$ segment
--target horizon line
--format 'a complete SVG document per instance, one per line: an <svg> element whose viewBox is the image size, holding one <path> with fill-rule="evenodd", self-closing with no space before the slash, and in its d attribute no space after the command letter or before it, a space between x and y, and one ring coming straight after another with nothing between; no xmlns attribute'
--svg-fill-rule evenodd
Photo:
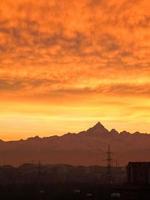
<svg viewBox="0 0 150 200"><path fill-rule="evenodd" d="M41 136L37 134L38 135L34 135L30 137L23 138L11 140L7 140L3 139L0 138L0 142L14 142L25 141L34 139L38 138L39 139L46 139L52 137L62 137L68 134L72 134L77 135L85 131L85 132L89 130L90 129L94 128L95 126L99 125L103 126L106 130L108 130L108 131L110 134L112 130L115 130L118 134L119 135L123 134L124 132L130 135L138 134L143 135L149 135L150 133L146 132L147 133L139 132L140 131L131 132L126 130L118 131L114 128L113 128L109 130L103 125L103 122L102 124L99 120L96 124L91 127L87 128L86 130L82 130L78 132L68 132L64 133L61 135L56 134L47 136Z"/></svg>

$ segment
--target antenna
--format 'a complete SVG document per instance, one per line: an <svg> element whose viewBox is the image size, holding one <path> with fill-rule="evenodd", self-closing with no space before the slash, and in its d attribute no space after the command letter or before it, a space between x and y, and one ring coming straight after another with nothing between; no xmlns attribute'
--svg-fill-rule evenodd
<svg viewBox="0 0 150 200"><path fill-rule="evenodd" d="M107 178L108 184L111 184L112 182L112 154L111 149L109 144L108 147L106 154L107 158L106 160L107 162Z"/></svg>

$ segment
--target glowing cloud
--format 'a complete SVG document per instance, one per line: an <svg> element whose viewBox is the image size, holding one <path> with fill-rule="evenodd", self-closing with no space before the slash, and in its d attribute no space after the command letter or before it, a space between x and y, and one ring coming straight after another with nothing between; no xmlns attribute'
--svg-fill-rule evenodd
<svg viewBox="0 0 150 200"><path fill-rule="evenodd" d="M4 125L0 132L3 138L14 138L27 137L34 130L31 128L37 126L40 135L48 134L52 131L57 132L69 130L78 130L87 126L96 121L102 120L111 127L115 126L119 129L125 128L129 130L134 130L138 127L131 125L131 120L134 125L140 120L144 125L139 126L139 130L150 132L149 117L149 111L150 105L149 101L150 89L150 17L149 13L150 7L150 3L146 0L124 0L120 1L114 0L71 0L73 1L65 0L60 1L52 0L40 0L36 1L32 0L1 0L0 5L0 93L1 95L0 106L4 108L0 115ZM11 123L10 116L20 120L22 129L25 134L21 134L17 124L12 123L9 131L7 123ZM38 117L45 120L45 128L38 125L39 123ZM61 128L56 130L51 128L51 124L58 125L58 120ZM27 116L29 118L28 122L24 123ZM53 107L57 111L52 113ZM59 107L60 102L63 109ZM48 109L49 116L46 114ZM8 133L6 137L3 134ZM79 110L77 114L75 110Z"/></svg>

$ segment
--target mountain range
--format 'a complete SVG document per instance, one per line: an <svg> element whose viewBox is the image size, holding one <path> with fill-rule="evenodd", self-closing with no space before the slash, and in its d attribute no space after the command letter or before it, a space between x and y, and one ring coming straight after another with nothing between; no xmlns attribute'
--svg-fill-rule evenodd
<svg viewBox="0 0 150 200"><path fill-rule="evenodd" d="M80 132L76 134L74 133L69 133L62 136L53 136L42 138L38 137L38 136L24 140L6 142L1 140L0 143L0 157L1 165L19 165L23 163L35 163L40 162L46 164L59 164L82 165L88 166L93 165L100 165L105 166L107 163L107 152L108 146L110 146L112 161L112 165L116 165L125 166L130 161L150 161L150 135L137 132L133 134L125 131L119 132L114 129L109 131L99 122L94 126L85 131Z"/></svg>

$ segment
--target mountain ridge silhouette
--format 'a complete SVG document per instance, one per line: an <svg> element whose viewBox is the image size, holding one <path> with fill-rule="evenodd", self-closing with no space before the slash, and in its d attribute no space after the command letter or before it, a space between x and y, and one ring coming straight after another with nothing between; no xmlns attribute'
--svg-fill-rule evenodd
<svg viewBox="0 0 150 200"><path fill-rule="evenodd" d="M149 161L150 149L150 135L137 132L131 134L126 131L119 132L114 129L108 131L99 121L97 124L85 131L82 131L77 134L73 133L68 133L61 136L53 136L41 138L38 136L32 137L25 140L11 141L7 142L3 141L0 142L0 149L1 161L4 164L19 165L23 163L36 162L40 161L44 163L56 164L61 163L69 164L74 165L105 165L107 147L110 145L113 152L113 163L116 159L120 165L126 165L130 161Z"/></svg>

